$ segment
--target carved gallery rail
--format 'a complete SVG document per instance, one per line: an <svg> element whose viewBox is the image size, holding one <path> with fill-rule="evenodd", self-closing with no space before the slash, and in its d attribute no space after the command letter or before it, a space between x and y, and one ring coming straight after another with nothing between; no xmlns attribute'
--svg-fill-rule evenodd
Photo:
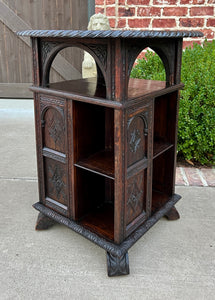
<svg viewBox="0 0 215 300"><path fill-rule="evenodd" d="M95 243L107 252L108 276L124 275L129 273L128 250L134 243L164 215L172 221L180 217L174 206L181 197L174 192L179 90L184 86L180 82L182 43L183 37L202 36L201 32L129 31L36 31L18 32L19 35L31 36L33 53L34 86L30 88L34 92L39 188L39 202L33 206L40 212L35 229L45 229L57 222L61 223ZM97 78L91 78L54 83L49 82L49 72L55 57L63 48L76 46L90 53L96 61L97 71ZM147 47L152 48L162 59L166 72L166 82L148 80L130 79L130 73L134 62L139 53Z"/></svg>

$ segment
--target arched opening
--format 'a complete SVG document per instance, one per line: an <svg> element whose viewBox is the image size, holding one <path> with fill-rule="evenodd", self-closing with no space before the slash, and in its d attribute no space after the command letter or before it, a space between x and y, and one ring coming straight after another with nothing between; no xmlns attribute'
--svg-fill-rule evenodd
<svg viewBox="0 0 215 300"><path fill-rule="evenodd" d="M159 50L160 49L156 49L146 48L140 52L134 61L133 65L131 69L129 81L129 86L128 90L131 97L134 96L138 96L137 93L141 95L145 94L161 89L165 88L167 86L168 76L169 71L168 68L168 63L164 55L161 59L162 52L158 54ZM145 79L140 81L137 79Z"/></svg>
<svg viewBox="0 0 215 300"><path fill-rule="evenodd" d="M91 54L94 53L89 53L85 47L74 46L66 45L60 48L57 47L50 53L45 65L43 77L42 82L43 82L43 86L58 90L61 90L65 92L71 92L93 97L94 96L102 97L106 98L106 90L105 77L102 71L99 60L93 58ZM100 88L102 84L103 88Z"/></svg>

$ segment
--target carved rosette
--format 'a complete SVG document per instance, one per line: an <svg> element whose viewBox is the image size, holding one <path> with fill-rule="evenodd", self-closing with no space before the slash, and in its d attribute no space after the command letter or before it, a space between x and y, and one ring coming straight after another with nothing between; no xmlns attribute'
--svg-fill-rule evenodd
<svg viewBox="0 0 215 300"><path fill-rule="evenodd" d="M47 197L53 199L58 202L67 206L67 196L66 191L67 185L66 174L65 165L57 161L52 160L51 158L46 157L44 158L45 166L45 171L46 169L45 176L46 196Z"/></svg>
<svg viewBox="0 0 215 300"><path fill-rule="evenodd" d="M56 165L54 169L50 165L48 171L51 175L49 178L50 187L51 187L50 191L51 193L56 195L58 199L62 194L62 196L65 200L65 184L63 180L62 179L64 174L63 170L58 167L58 165Z"/></svg>
<svg viewBox="0 0 215 300"><path fill-rule="evenodd" d="M146 113L141 113L129 119L127 125L127 142L128 148L127 146L128 152L128 166L129 166L138 161L147 157L147 145L148 123L148 114Z"/></svg>
<svg viewBox="0 0 215 300"><path fill-rule="evenodd" d="M143 175L144 174L144 170L138 174L128 179L128 193L126 207L126 224L128 224L142 213L145 211L145 198L144 181L145 179Z"/></svg>
<svg viewBox="0 0 215 300"><path fill-rule="evenodd" d="M49 106L48 107L46 103L46 106L42 107L43 111L42 116L43 136L43 144L44 146L49 148L60 152L65 153L65 126L63 116L64 115L63 108L61 107L56 108Z"/></svg>

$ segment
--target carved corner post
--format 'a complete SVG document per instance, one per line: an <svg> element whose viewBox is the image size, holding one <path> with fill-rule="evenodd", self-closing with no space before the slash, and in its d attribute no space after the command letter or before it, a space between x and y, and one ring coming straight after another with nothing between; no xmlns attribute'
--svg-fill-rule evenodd
<svg viewBox="0 0 215 300"><path fill-rule="evenodd" d="M45 194L43 182L44 181L43 176L44 172L43 168L43 164L41 163L42 153L42 142L41 121L40 102L39 98L38 93L34 92L34 104L35 126L36 144L37 156L37 160L38 180L39 198L41 202L44 197ZM40 46L39 39L35 37L31 37L32 49L33 74L33 82L34 86L40 86L41 82L42 75L40 59L40 50L41 52ZM36 226L36 231L38 226L39 230L42 225L38 225L40 224L42 219L42 215L39 214L38 219ZM42 223L44 223L43 220Z"/></svg>

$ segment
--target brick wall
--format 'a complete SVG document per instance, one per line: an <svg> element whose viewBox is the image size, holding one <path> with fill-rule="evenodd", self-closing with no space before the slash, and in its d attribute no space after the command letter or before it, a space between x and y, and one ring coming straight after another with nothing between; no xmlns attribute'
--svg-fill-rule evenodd
<svg viewBox="0 0 215 300"><path fill-rule="evenodd" d="M171 30L201 30L204 34L204 38L200 39L194 39L194 41L201 43L206 38L209 40L215 39L215 0L95 0L96 8L96 13L102 13L108 16L111 28L116 29L133 29L158 30L162 29ZM184 46L192 45L193 39L186 39Z"/></svg>

